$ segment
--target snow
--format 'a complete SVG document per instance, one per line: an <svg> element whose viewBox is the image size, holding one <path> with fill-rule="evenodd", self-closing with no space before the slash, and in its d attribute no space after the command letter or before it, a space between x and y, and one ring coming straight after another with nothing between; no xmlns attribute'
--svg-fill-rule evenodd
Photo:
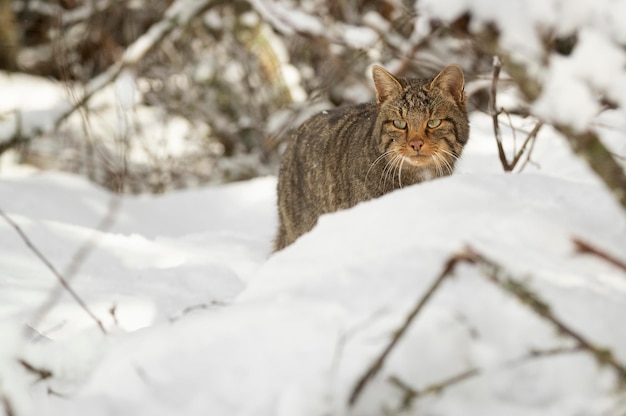
<svg viewBox="0 0 626 416"><path fill-rule="evenodd" d="M571 238L577 236L622 258L626 258L626 218L609 193L549 127L541 131L532 159L523 174L504 175L498 165L489 117L472 115L472 137L456 175L410 187L340 213L322 217L317 227L281 253L269 253L276 224L275 177L266 177L236 184L150 196L123 197L118 209L110 213L114 196L77 176L4 165L0 185L0 206L59 270L66 271L79 247L97 237L94 247L70 283L109 331L103 336L89 316L64 294L38 323L33 316L57 282L6 222L0 221L0 322L3 333L0 363L4 375L0 391L14 401L20 415L291 415L348 414L347 398L359 377L367 370L452 254L469 244L506 267L550 303L554 314L593 343L610 349L618 360L626 362L626 334L621 328L626 307L626 279L623 272L592 256L575 255ZM379 375L367 386L351 414L374 415L400 407L402 391L387 380L393 375L417 390L477 367L481 373L446 389L439 395L426 395L404 414L503 415L624 414L624 395L615 390L615 375L584 352L567 353L515 362L533 350L571 347L573 342L480 275L478 269L465 265L438 290L390 356ZM16 364L15 357L53 372L53 378L37 383ZM623 119L616 110L602 119L607 133L623 138ZM21 334L27 323L46 339L30 340ZM99 230L102 219L112 214L113 226ZM62 396L46 395L46 387Z"/></svg>
<svg viewBox="0 0 626 416"><path fill-rule="evenodd" d="M24 242L10 223L0 218L0 407L10 405L14 415L70 416L77 415L252 415L256 416L371 415L621 415L626 414L626 394L612 370L585 351L568 351L577 343L485 278L477 267L462 265L444 282L412 324L351 410L346 403L355 385L387 345L451 256L469 245L498 263L548 303L554 316L599 349L606 348L619 363L626 363L626 332L621 330L626 309L626 274L596 256L576 254L572 238L579 238L626 261L626 215L605 187L548 124L541 129L530 162L520 174L502 174L489 116L473 113L471 138L455 175L406 188L342 212L322 217L317 227L280 253L270 253L276 225L276 177L269 176L234 184L173 192L159 196L116 196L75 175L12 165L10 153L0 158L0 207L65 278L107 329L104 335L89 314L61 289L55 277ZM564 36L581 27L578 44L570 56L551 56L547 67L535 69L546 87L532 109L546 121L563 122L582 130L593 124L605 144L618 155L625 155L626 120L622 109L600 112L599 92L626 107L625 57L618 44L626 39L624 2L580 0L566 7L562 1L420 0L421 20L434 16L450 20L471 9L476 30L492 21L501 22L502 44L526 58L542 54L541 32L547 29ZM19 74L0 77L0 139L11 139L17 131L48 130L70 105L64 87ZM138 137L124 114L133 110L144 126L163 121L163 113L138 105L141 82L130 70L106 73L89 86L93 90L117 76L116 82L99 92L90 105L108 107L92 125L95 134L109 136L107 128ZM254 0L254 9L281 32L320 34L329 30L319 18L286 2ZM209 2L176 1L164 20L125 53L125 63L136 61L161 36L172 29L175 19L188 20ZM183 139L192 128L184 120L168 118L166 131L145 128L146 146L161 156L157 142L176 154L189 150ZM376 43L383 24L374 13L365 19L372 29L345 25L330 37L339 43L366 48ZM395 378L415 390L426 389L469 371L478 373L435 394L425 393L402 410L403 390L389 380ZM283 55L280 68L295 99L299 101L300 75ZM53 375L43 380L25 369L19 360ZM516 127L530 131L536 120L511 117ZM503 126L506 152L515 149L510 130ZM280 54L287 51L275 38L273 48ZM211 72L209 66L197 70L200 78ZM74 116L68 119L69 126L81 122ZM131 156L149 158L135 149ZM273 115L277 126L284 114Z"/></svg>
<svg viewBox="0 0 626 416"><path fill-rule="evenodd" d="M433 0L423 0L415 4L423 19L438 19L451 22L468 12L471 16L470 30L478 34L488 25L495 25L498 29L500 50L525 67L531 77L537 78L544 87L533 108L533 114L549 122L571 126L581 132L588 127L603 106L603 98L607 98L624 108L626 104L626 76L623 71L625 57L622 49L626 38L624 20L625 2L608 0L580 0L566 3L560 0L513 0L505 2L494 0L449 0L444 2ZM560 56L546 47L546 41L560 37L567 37L577 34L577 42L570 56Z"/></svg>
<svg viewBox="0 0 626 416"><path fill-rule="evenodd" d="M251 4L260 15L275 28L281 32L290 35L299 32L307 33L313 35L321 35L326 29L322 21L315 16L304 11L289 3L285 4L274 0L252 0Z"/></svg>

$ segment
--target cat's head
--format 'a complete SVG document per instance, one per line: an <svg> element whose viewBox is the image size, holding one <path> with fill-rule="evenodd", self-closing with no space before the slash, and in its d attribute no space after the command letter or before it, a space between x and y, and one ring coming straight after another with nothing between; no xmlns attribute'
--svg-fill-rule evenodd
<svg viewBox="0 0 626 416"><path fill-rule="evenodd" d="M449 65L433 78L424 80L397 78L380 66L374 66L372 71L377 99L377 128L380 135L380 152L385 153L389 163L397 164L416 171L421 175L438 176L450 175L469 137L469 127L465 105L466 97L464 91L464 74L458 65Z"/></svg>

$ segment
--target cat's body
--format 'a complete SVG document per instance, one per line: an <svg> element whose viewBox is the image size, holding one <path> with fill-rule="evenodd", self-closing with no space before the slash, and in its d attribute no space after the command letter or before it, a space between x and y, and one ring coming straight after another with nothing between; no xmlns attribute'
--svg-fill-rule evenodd
<svg viewBox="0 0 626 416"><path fill-rule="evenodd" d="M279 231L275 241L275 250L280 250L290 244L301 235L312 229L320 215L351 207L360 202L378 197L393 190L429 179L450 174L468 138L469 131L463 89L463 73L458 66L447 66L436 78L425 80L395 78L381 67L374 66L373 76L377 94L377 102L324 111L307 120L295 133L282 158L278 184Z"/></svg>

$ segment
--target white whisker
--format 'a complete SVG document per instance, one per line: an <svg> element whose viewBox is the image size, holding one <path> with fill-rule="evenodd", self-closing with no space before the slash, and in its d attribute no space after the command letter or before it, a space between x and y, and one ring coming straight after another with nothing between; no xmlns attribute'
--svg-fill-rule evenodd
<svg viewBox="0 0 626 416"><path fill-rule="evenodd" d="M383 170L384 177L383 190L386 190L386 187L387 179L391 176L393 179L395 167L397 166L397 162L401 159L402 159L402 155L397 154L390 160L389 160L387 164ZM391 180L391 184L393 185L393 180Z"/></svg>
<svg viewBox="0 0 626 416"><path fill-rule="evenodd" d="M458 156L457 156L450 152L444 149L440 149L443 153L453 158L453 162L451 163L443 157L444 156L439 155L446 165L448 169L450 174L452 174L454 170L454 163L459 160Z"/></svg>
<svg viewBox="0 0 626 416"><path fill-rule="evenodd" d="M431 159L432 159L436 169L436 176L441 176L440 174L441 168L439 164L439 161L435 158L435 154L431 154Z"/></svg>
<svg viewBox="0 0 626 416"><path fill-rule="evenodd" d="M388 150L376 158L371 164L365 176L365 181L367 181L368 176L372 168L380 161L390 154L394 152L393 150Z"/></svg>

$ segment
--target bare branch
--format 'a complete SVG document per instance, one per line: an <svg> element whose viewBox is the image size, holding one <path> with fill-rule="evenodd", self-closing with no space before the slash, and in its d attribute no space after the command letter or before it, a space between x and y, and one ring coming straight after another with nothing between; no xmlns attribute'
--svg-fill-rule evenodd
<svg viewBox="0 0 626 416"><path fill-rule="evenodd" d="M542 121L538 121L535 126L526 138L519 151L514 149L512 162L509 161L504 150L502 136L498 118L503 110L497 108L497 85L502 66L502 62L498 56L494 56L493 63L492 82L489 97L488 111L492 118L492 123L498 150L498 155L503 169L507 172L513 171L524 153L528 145L532 140L532 146L528 153L525 165L530 158L530 154L534 145L538 133L544 123ZM515 130L511 123L511 127L515 138ZM510 116L507 112L507 116L510 122Z"/></svg>
<svg viewBox="0 0 626 416"><path fill-rule="evenodd" d="M526 166L530 161L531 156L533 152L535 144L537 140L538 127L539 125L539 129L543 124L540 125L538 124L542 122L538 122L538 123L535 127L537 131L534 135L529 134L527 137L527 141L530 140L530 147L527 153L526 152L526 157L524 161L520 167L518 172L522 172Z"/></svg>
<svg viewBox="0 0 626 416"><path fill-rule="evenodd" d="M195 1L177 0L166 11L163 19L151 26L149 30L141 36L126 49L120 60L112 65L102 74L92 80L88 83L82 96L75 103L73 107L60 114L54 126L57 127L78 108L84 105L96 93L117 79L124 69L131 68L135 66L150 52L173 32L177 28L186 27L194 17L198 16L213 4L216 0L201 0Z"/></svg>
<svg viewBox="0 0 626 416"><path fill-rule="evenodd" d="M555 327L559 333L567 336L577 343L573 348L558 348L547 352L531 350L525 357L537 357L573 351L584 351L591 354L600 365L605 365L613 369L620 380L626 384L626 366L617 360L608 348L596 345L577 332L553 314L548 303L530 290L518 279L509 274L502 266L487 258L472 248L468 247L463 251L453 255L447 260L442 271L419 301L398 330L394 333L390 342L380 355L360 378L353 389L349 398L350 407L355 404L364 388L380 370L389 354L397 344L408 328L444 280L452 274L459 263L467 263L477 266L485 277L500 288L516 298L535 313ZM423 390L428 392L435 393L448 386L462 381L479 374L480 370L475 367ZM413 396L418 397L416 392Z"/></svg>
<svg viewBox="0 0 626 416"><path fill-rule="evenodd" d="M441 393L447 388L453 386L469 379L483 374L486 370L475 367L463 371L443 380L430 384L423 388L418 390L413 388L394 374L390 377L389 381L403 391L404 396L399 410L408 410L414 400L418 399L424 396ZM506 368L523 364L531 360L559 355L577 353L584 350L579 346L572 347L559 347L543 350L531 350L527 353L515 359L509 360L499 365L498 368Z"/></svg>
<svg viewBox="0 0 626 416"><path fill-rule="evenodd" d="M610 254L585 242L581 239L575 236L572 240L575 246L576 253L581 254L588 254L593 255L626 272L626 262L617 258L617 257Z"/></svg>
<svg viewBox="0 0 626 416"><path fill-rule="evenodd" d="M505 171L510 171L510 167L502 143L502 137L499 125L498 117L501 111L497 109L497 85L502 64L498 56L493 56L493 63L492 82L490 91L488 108L492 119L493 128L498 150L498 154L502 165Z"/></svg>
<svg viewBox="0 0 626 416"><path fill-rule="evenodd" d="M15 412L12 404L8 397L4 394L0 394L0 401L5 412L5 416L15 416L16 414Z"/></svg>
<svg viewBox="0 0 626 416"><path fill-rule="evenodd" d="M106 331L102 323L92 311L88 307L81 297L77 294L65 278L32 242L24 232L4 211L0 209L0 215L11 227L12 226L27 246L42 262L53 274L57 279L59 283L63 288L90 317L95 321L102 332L106 334Z"/></svg>
<svg viewBox="0 0 626 416"><path fill-rule="evenodd" d="M585 160L591 168L602 180L605 184L612 192L617 201L626 209L626 174L611 152L603 144L596 133L591 131L577 132L568 126L560 125L555 125L556 129L565 136L573 151L580 157Z"/></svg>
<svg viewBox="0 0 626 416"><path fill-rule="evenodd" d="M351 407L355 404L364 388L367 384L379 371L382 367L387 357L406 332L408 328L414 320L446 278L450 276L458 262L469 260L464 253L459 253L447 260L441 273L434 281L415 306L413 310L410 312L402 326L394 333L390 342L381 354L361 377L353 389L349 401Z"/></svg>
<svg viewBox="0 0 626 416"><path fill-rule="evenodd" d="M36 367L23 359L19 359L18 362L23 367L29 372L37 376L38 380L36 381L41 381L46 380L52 377L53 375L52 371L48 370L48 369Z"/></svg>
<svg viewBox="0 0 626 416"><path fill-rule="evenodd" d="M606 365L613 369L618 377L622 382L626 382L626 366L615 358L613 354L608 348L596 345L577 332L568 325L554 315L548 303L527 288L521 281L510 274L501 266L493 261L488 259L470 247L467 247L464 259L478 266L485 277L500 288L517 298L520 302L529 308L542 318L550 323L561 333L576 341L579 346L594 357L600 365Z"/></svg>
<svg viewBox="0 0 626 416"><path fill-rule="evenodd" d="M515 155L513 160L510 164L511 171L515 168L521 157L524 153L528 144L532 139L532 144L533 144L527 154L527 160L529 160L532 149L536 140L537 135L544 124L544 121L538 121L535 126L531 131L526 138L519 151Z"/></svg>
<svg viewBox="0 0 626 416"><path fill-rule="evenodd" d="M600 178L611 191L618 202L626 209L626 174L614 156L600 140L597 134L590 130L579 132L569 126L560 124L554 124L555 128L566 138L571 148L577 155L585 160L590 167ZM494 27L487 27L484 31L478 34L477 39L486 50L500 57L507 72L515 82L523 95L531 103L541 96L542 86L538 80L529 74L525 65L511 58L511 54L499 47L498 34Z"/></svg>

